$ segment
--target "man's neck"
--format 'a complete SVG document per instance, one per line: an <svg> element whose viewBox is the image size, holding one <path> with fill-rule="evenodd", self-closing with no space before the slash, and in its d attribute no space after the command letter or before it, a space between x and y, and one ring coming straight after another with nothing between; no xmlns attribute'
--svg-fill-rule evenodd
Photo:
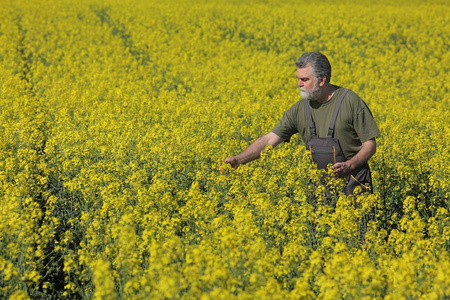
<svg viewBox="0 0 450 300"><path fill-rule="evenodd" d="M320 103L325 103L329 101L335 93L336 89L332 84L328 83L327 83L323 86L322 90L322 94L321 97L316 101Z"/></svg>

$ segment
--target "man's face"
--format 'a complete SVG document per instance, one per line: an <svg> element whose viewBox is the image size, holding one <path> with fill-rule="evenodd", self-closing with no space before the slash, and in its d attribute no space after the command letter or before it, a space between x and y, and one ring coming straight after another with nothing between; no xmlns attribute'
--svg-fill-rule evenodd
<svg viewBox="0 0 450 300"><path fill-rule="evenodd" d="M320 98L322 89L318 83L317 85L315 78L312 73L312 69L311 65L306 66L308 67L302 68L298 68L297 71L298 85L302 99L310 100L312 101L316 101Z"/></svg>

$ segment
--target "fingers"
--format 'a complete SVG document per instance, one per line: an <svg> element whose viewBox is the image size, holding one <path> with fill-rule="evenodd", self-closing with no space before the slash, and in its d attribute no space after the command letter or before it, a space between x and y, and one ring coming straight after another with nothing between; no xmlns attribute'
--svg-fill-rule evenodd
<svg viewBox="0 0 450 300"><path fill-rule="evenodd" d="M341 168L341 164L340 163L336 163L332 166L333 170L333 173L337 173L340 168Z"/></svg>
<svg viewBox="0 0 450 300"><path fill-rule="evenodd" d="M333 173L337 176L335 177L341 178L346 177L349 170L348 166L347 166L344 161L343 163L337 163L333 165Z"/></svg>
<svg viewBox="0 0 450 300"><path fill-rule="evenodd" d="M219 165L219 169L222 175L225 171L229 171L231 167L232 168L236 169L239 167L239 163L237 161L234 157L228 157L220 162Z"/></svg>
<svg viewBox="0 0 450 300"><path fill-rule="evenodd" d="M222 175L224 174L224 170L225 168L223 166L225 162L226 164L226 161L224 160L222 161L220 161L219 164L219 170Z"/></svg>
<svg viewBox="0 0 450 300"><path fill-rule="evenodd" d="M227 159L223 160L224 161L219 162L219 170L222 175L229 171L230 170L232 166L231 162L230 162L227 157Z"/></svg>

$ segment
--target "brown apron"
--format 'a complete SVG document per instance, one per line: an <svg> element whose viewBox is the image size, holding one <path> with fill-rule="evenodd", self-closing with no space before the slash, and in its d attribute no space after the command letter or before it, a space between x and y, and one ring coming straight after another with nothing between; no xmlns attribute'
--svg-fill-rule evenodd
<svg viewBox="0 0 450 300"><path fill-rule="evenodd" d="M342 101L345 95L348 91L348 89L344 89L339 98L330 124L327 137L321 138L316 135L316 129L314 121L313 121L310 109L310 101L304 101L306 111L310 128L310 136L306 143L306 147L311 153L313 162L317 164L318 169L327 169L328 164L334 164L338 162L345 162L347 160L340 146L338 139L334 138L334 132L337 115ZM372 192L371 179L371 172L368 164L367 163L351 173L348 179L348 182L345 188L345 194L348 195L353 194L354 191L358 193ZM358 186L361 190L355 191ZM365 188L367 184L370 188L369 189Z"/></svg>

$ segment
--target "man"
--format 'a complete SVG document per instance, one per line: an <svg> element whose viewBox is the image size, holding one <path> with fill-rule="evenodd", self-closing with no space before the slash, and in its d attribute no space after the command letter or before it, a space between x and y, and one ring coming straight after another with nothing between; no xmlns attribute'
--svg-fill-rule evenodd
<svg viewBox="0 0 450 300"><path fill-rule="evenodd" d="M352 194L356 187L360 187L362 192L366 192L366 186L371 187L371 175L367 161L376 153L376 146L375 137L380 133L368 107L362 99L353 92L330 83L331 71L331 66L326 56L318 52L309 52L303 54L297 61L297 71L298 85L302 99L285 112L279 123L268 133L260 137L239 154L227 158L223 161L230 164L234 168L259 158L262 151L269 145L275 147L282 142L289 141L292 134L299 133L307 146L310 141L315 127L318 138L326 138L329 133L328 131L333 119L335 118L335 128L332 134L333 138L337 139L345 158L343 161L330 160L336 177L343 178L348 178L348 183L344 193ZM308 110L311 114L312 124L308 118ZM336 110L337 116L333 116Z"/></svg>

